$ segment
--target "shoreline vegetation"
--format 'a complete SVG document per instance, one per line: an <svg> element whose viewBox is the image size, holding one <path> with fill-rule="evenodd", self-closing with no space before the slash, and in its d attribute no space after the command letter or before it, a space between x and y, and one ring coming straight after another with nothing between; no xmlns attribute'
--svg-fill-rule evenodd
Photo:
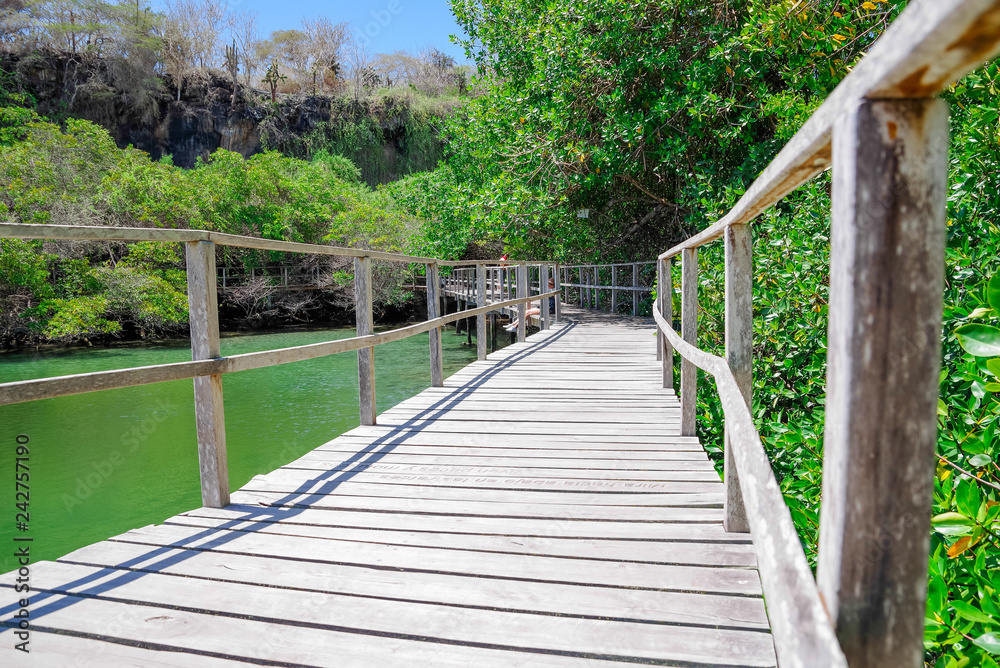
<svg viewBox="0 0 1000 668"><path fill-rule="evenodd" d="M134 15L132 2L37 1L8 4L0 13L0 44L29 53L46 46L72 55L71 61L104 63L85 77L63 77L58 94L37 95L24 71L0 75L0 219L21 222L197 227L270 238L391 250L447 259L544 258L568 264L645 261L720 218L901 12L907 0L665 0L661 3L579 0L542 4L518 0L451 0L470 66L459 66L437 53L370 56L333 23L305 24L300 35L271 35L268 59L236 63L230 98L255 94L285 133L253 153L214 146L186 169L117 143L120 109L180 110L198 90L214 90L212 104L234 129L224 86L198 82L226 80L224 60L221 20L211 23L214 0L176 0L200 20L188 25L170 12ZM989 62L943 94L951 107L945 298L937 453L924 661L933 668L1000 667L1000 361L1000 191L1000 64ZM753 417L810 560L815 564L821 498L829 289L831 178L826 173L785 198L754 221ZM181 254L171 247L2 241L0 245L0 346L11 340L73 342L128 334L158 336L182 330L186 315ZM723 247L717 243L699 251L699 347L718 355L724 348ZM349 264L226 249L218 264L252 270L282 262L303 273L318 270L332 295L321 308L348 308L353 276ZM357 123L332 116L320 129L307 103L313 89L351 104L410 97L427 122L396 124L387 115ZM225 316L252 320L309 318L321 307L292 298L276 305L253 288L241 300L228 300ZM721 471L724 420L712 383L700 383L697 433ZM376 307L388 311L405 303L408 269L375 264ZM214 36L215 50L175 62L173 45L201 31ZM56 10L70 6L97 12L89 36L74 30ZM418 154L399 170L378 155ZM276 111L296 95L306 102L301 114ZM234 19L233 36L247 27Z"/></svg>

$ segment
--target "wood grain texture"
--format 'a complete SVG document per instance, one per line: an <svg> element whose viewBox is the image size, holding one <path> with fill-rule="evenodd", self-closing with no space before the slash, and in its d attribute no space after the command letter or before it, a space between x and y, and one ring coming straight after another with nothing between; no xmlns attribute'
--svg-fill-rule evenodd
<svg viewBox="0 0 1000 668"><path fill-rule="evenodd" d="M487 357L487 342L486 319L486 313L480 313L476 315L477 327L476 341L477 345L477 359L480 361L485 361ZM478 307L485 306L487 302L486 285L486 269L484 264L480 264L476 266L476 303Z"/></svg>
<svg viewBox="0 0 1000 668"><path fill-rule="evenodd" d="M371 272L371 257L354 258L356 330L358 337L370 335L374 332ZM376 399L374 347L358 349L359 395L360 421L361 425L374 425L376 421Z"/></svg>
<svg viewBox="0 0 1000 668"><path fill-rule="evenodd" d="M693 346L697 345L698 315L698 256L697 249L686 249L682 255L682 302L681 327L683 339ZM697 366L682 354L680 380L681 422L681 434L687 436L695 436L697 395Z"/></svg>
<svg viewBox="0 0 1000 668"><path fill-rule="evenodd" d="M674 292L671 267L672 259L660 260L657 265L658 275L658 293L659 311L662 315L664 321L673 324L672 296ZM672 389L674 384L673 374L674 358L674 351L669 339L662 331L662 327L658 324L657 334L659 342L660 354L659 358L662 364L662 386L666 389Z"/></svg>
<svg viewBox="0 0 1000 668"><path fill-rule="evenodd" d="M727 533L722 526L723 483L695 438L678 436L679 405L673 393L660 388L662 368L649 344L654 330L650 321L568 308L568 319L488 357L379 416L379 425L359 427L274 471L251 479L224 509L203 507L88 547L33 569L35 628L61 635L50 647L38 630L39 661L60 665L74 650L84 666L90 660L157 666L196 665L205 652L229 665L250 661L339 666L604 666L638 663L697 666L776 666L757 566L757 552L747 536ZM0 625L15 612L0 605ZM0 575L0 592L13 582ZM124 654L99 649L126 646Z"/></svg>
<svg viewBox="0 0 1000 668"><path fill-rule="evenodd" d="M679 354L714 376L732 439L733 449L764 592L768 602L768 613L780 665L801 668L820 666L846 668L847 664L801 544L800 539L741 391L726 360L698 349L669 328L666 333ZM668 327L660 314L653 312L661 327Z"/></svg>
<svg viewBox="0 0 1000 668"><path fill-rule="evenodd" d="M432 381L432 386L437 387L443 386L443 358L441 336L441 328L437 327L429 330L430 362ZM440 282L438 264L431 263L426 266L427 306L428 320L435 320L438 316L441 298L440 293Z"/></svg>
<svg viewBox="0 0 1000 668"><path fill-rule="evenodd" d="M205 506L220 508L229 504L229 486L222 379L218 373L194 378L194 396L202 501ZM221 357L218 316L215 251L215 244L208 241L193 241L186 244L186 257L188 284L189 318L191 335L192 358L196 361Z"/></svg>
<svg viewBox="0 0 1000 668"><path fill-rule="evenodd" d="M725 231L725 343L726 359L748 407L752 406L753 376L752 372L753 352L752 342L753 288L752 237L748 225L732 225ZM725 522L726 530L734 532L749 532L749 527L743 502L731 439L727 431L725 436L724 479L726 487Z"/></svg>
<svg viewBox="0 0 1000 668"><path fill-rule="evenodd" d="M826 421L818 581L851 668L891 665L916 668L923 664L923 630L936 441L945 244L945 199L947 187L948 111L944 101L873 101L862 105L836 125Z"/></svg>
<svg viewBox="0 0 1000 668"><path fill-rule="evenodd" d="M516 294L517 298L521 299L529 297L527 272L528 270L526 263L519 263L516 269ZM525 342L527 325L526 318L527 304L522 302L517 305L517 342Z"/></svg>

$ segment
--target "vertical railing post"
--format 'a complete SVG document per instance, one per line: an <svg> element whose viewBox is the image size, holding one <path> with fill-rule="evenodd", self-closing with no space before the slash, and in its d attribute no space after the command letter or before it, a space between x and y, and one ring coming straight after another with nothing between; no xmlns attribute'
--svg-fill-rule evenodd
<svg viewBox="0 0 1000 668"><path fill-rule="evenodd" d="M683 340L693 345L697 346L698 278L698 249L692 248L682 250L682 301L681 324ZM681 415L680 430L682 436L695 436L697 389L697 367L682 356L680 380L680 391Z"/></svg>
<svg viewBox="0 0 1000 668"><path fill-rule="evenodd" d="M612 264L611 267L612 276L611 287L611 310L613 314L617 314L618 308L618 291L617 270L616 265Z"/></svg>
<svg viewBox="0 0 1000 668"><path fill-rule="evenodd" d="M748 224L727 226L725 233L725 345L726 359L748 408L752 405L752 292L753 284L752 237ZM748 533L749 529L735 462L731 436L727 425L725 429L724 472L725 493L724 512L724 528L730 532Z"/></svg>
<svg viewBox="0 0 1000 668"><path fill-rule="evenodd" d="M549 297L540 297L541 325L542 330L548 330L550 325L550 320ZM548 280L549 270L548 265L542 264L539 268L539 275L540 295L548 291Z"/></svg>
<svg viewBox="0 0 1000 668"><path fill-rule="evenodd" d="M354 258L356 329L358 336L365 336L373 334L372 274L371 257ZM360 424L367 426L376 425L376 407L374 346L357 350L359 381Z"/></svg>
<svg viewBox="0 0 1000 668"><path fill-rule="evenodd" d="M578 276L578 280L577 282L579 286L579 299L580 307L583 308L585 304L585 279L584 281L585 274L584 267L580 266L577 270Z"/></svg>
<svg viewBox="0 0 1000 668"><path fill-rule="evenodd" d="M194 378L194 396L202 502L205 507L222 508L229 504L229 488L222 378L219 374ZM218 314L217 280L214 242L206 241L186 242L186 258L188 289L190 333L193 360L215 359L221 357Z"/></svg>
<svg viewBox="0 0 1000 668"><path fill-rule="evenodd" d="M480 362L487 359L486 313L481 313L477 315L477 332L476 336L477 350L477 358ZM481 263L476 265L477 303L477 307L482 307L486 305L486 272L485 265Z"/></svg>
<svg viewBox="0 0 1000 668"><path fill-rule="evenodd" d="M517 298L523 298L528 296L527 273L527 266L524 262L517 265ZM527 306L525 303L517 304L518 321L517 336L517 342L524 342L526 338L526 314Z"/></svg>
<svg viewBox="0 0 1000 668"><path fill-rule="evenodd" d="M555 289L561 293L555 297L555 306L554 321L558 324L561 320L561 305L563 293L563 288L561 284L562 269L557 263L554 268Z"/></svg>
<svg viewBox="0 0 1000 668"><path fill-rule="evenodd" d="M441 332L441 327L435 327L429 331L430 363L431 369L432 387L443 387L443 366ZM429 262L426 266L427 303L428 321L439 317L440 287L438 264Z"/></svg>
<svg viewBox="0 0 1000 668"><path fill-rule="evenodd" d="M672 326L673 321L672 306L672 300L673 290L671 269L672 259L668 258L657 262L658 274L657 291L660 311L665 321ZM662 367L662 380L664 388L673 388L673 346L661 330L658 334L660 343Z"/></svg>
<svg viewBox="0 0 1000 668"><path fill-rule="evenodd" d="M851 668L886 666L917 668L923 665L923 637L936 441L945 251L945 200L947 192L949 133L947 104L938 100L866 100L838 120L833 131L833 187L827 389L822 500L817 582Z"/></svg>
<svg viewBox="0 0 1000 668"><path fill-rule="evenodd" d="M633 290L632 295L632 315L637 317L638 313L639 291L638 293L639 283L639 272L637 263L632 263L632 272L633 276L632 281Z"/></svg>

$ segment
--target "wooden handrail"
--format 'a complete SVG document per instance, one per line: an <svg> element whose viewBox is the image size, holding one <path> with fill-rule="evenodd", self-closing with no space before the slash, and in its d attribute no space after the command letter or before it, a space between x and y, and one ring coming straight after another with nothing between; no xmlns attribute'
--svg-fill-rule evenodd
<svg viewBox="0 0 1000 668"><path fill-rule="evenodd" d="M677 334L661 314L654 310L654 317L670 343L686 360L715 377L740 474L740 482L758 560L757 566L760 573L780 665L822 666L826 668L843 667L847 665L820 597L816 583L800 543L798 534L739 386L726 360L702 351ZM789 662L790 656L801 657L803 661Z"/></svg>
<svg viewBox="0 0 1000 668"><path fill-rule="evenodd" d="M739 531L743 509L753 539L779 666L873 668L887 665L916 668L922 665L922 642L932 496L943 282L948 136L947 107L934 97L1000 51L1000 0L918 0L910 4L851 72L752 184L734 208L713 225L660 255L658 302L654 314L660 334L665 387L673 374L673 351L680 353L682 429L693 429L695 366L714 375L726 420L726 527ZM748 408L752 271L748 223L792 191L832 166L833 198L826 418L818 571L814 579ZM697 349L697 248L726 235L726 360ZM679 254L683 260L683 337L674 332L669 295L674 292L669 262ZM891 364L893 349L908 349L907 364Z"/></svg>
<svg viewBox="0 0 1000 668"><path fill-rule="evenodd" d="M831 167L833 127L838 118L867 99L912 99L931 98L946 90L963 76L1000 52L1000 7L995 0L914 0L889 27L864 58L859 62L757 178L732 210L716 223L658 256L665 259L678 255L683 249L699 247L720 238L728 225L749 223L787 195Z"/></svg>
<svg viewBox="0 0 1000 668"><path fill-rule="evenodd" d="M86 240L111 241L149 241L169 243L208 241L221 246L358 258L368 257L372 259L415 264L434 264L454 267L479 265L483 260L454 261L361 249L283 241L228 234L203 230L70 225L7 223L0 223L0 238ZM527 264L546 264L540 261L532 261ZM498 264L501 260L491 260L490 264Z"/></svg>
<svg viewBox="0 0 1000 668"><path fill-rule="evenodd" d="M19 381L0 384L0 406L84 393L243 371L309 360L329 355L369 348L424 333L462 319L536 300L540 297L558 296L559 292L555 290L544 294L509 300L451 314L382 333L273 350L249 353L207 360L174 363Z"/></svg>

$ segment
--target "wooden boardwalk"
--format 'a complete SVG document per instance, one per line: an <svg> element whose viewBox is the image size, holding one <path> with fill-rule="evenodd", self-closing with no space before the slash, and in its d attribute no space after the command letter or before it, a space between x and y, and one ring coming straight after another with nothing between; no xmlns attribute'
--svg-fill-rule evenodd
<svg viewBox="0 0 1000 668"><path fill-rule="evenodd" d="M695 438L678 436L679 404L671 391L662 389L651 321L603 315L565 308L566 321L466 368L446 381L378 416L378 426L356 428L276 471L252 479L225 509L197 509L32 567L31 655L14 652L11 628L0 633L0 664L7 666L214 666L244 664L283 666L593 666L625 662L685 666L774 666L775 656L749 535L725 533L722 526L723 483ZM11 624L14 573L0 578L0 619Z"/></svg>

